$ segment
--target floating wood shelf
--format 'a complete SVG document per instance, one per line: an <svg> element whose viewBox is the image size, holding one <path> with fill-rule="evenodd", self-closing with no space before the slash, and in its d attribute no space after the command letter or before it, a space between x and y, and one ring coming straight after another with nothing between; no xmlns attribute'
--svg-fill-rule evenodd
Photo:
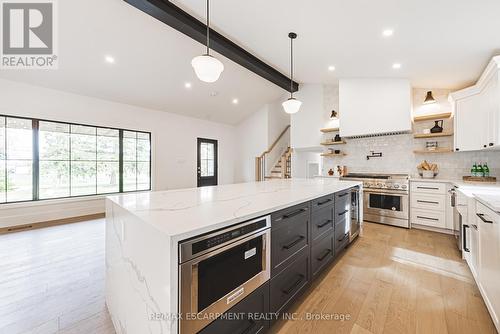
<svg viewBox="0 0 500 334"><path fill-rule="evenodd" d="M335 145L339 145L346 144L346 142L344 141L336 141L338 142L330 141L326 141L328 142L323 142L320 144L326 146Z"/></svg>
<svg viewBox="0 0 500 334"><path fill-rule="evenodd" d="M453 132L443 132L439 133L421 134L414 134L414 138L429 138L438 137L453 136Z"/></svg>
<svg viewBox="0 0 500 334"><path fill-rule="evenodd" d="M347 154L340 152L342 153L335 154L337 153L322 153L321 156L326 157L333 157L340 156L344 156Z"/></svg>
<svg viewBox="0 0 500 334"><path fill-rule="evenodd" d="M434 150L421 149L423 150L414 150L413 152L416 154L428 154L428 153L432 154L445 153L449 153L453 152L453 150L449 148L438 148Z"/></svg>
<svg viewBox="0 0 500 334"><path fill-rule="evenodd" d="M419 116L414 117L414 122L427 121L429 120L446 119L452 116L452 113L450 112L446 113L435 114Z"/></svg>
<svg viewBox="0 0 500 334"><path fill-rule="evenodd" d="M337 128L326 128L320 129L321 132L326 133L334 132L339 131L339 130L338 126Z"/></svg>

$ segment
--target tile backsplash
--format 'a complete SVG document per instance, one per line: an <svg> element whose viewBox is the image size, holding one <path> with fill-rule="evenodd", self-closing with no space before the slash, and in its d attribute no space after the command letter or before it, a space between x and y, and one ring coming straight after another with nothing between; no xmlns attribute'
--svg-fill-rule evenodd
<svg viewBox="0 0 500 334"><path fill-rule="evenodd" d="M322 158L322 174L326 175L329 169L337 165L346 165L349 172L373 172L404 173L417 176L417 165L424 160L437 164L440 169L437 178L450 179L458 179L465 175L469 175L473 162L482 163L486 162L490 169L490 175L500 177L500 151L492 151L464 152L436 154L414 154L414 150L424 148L426 141L438 141L439 147L452 147L452 137L447 137L431 139L415 139L412 134L403 134L386 136L350 139L346 139L347 144L330 146L333 149L339 149L346 153L344 157ZM371 158L367 160L365 156L370 155L370 151L382 152L382 157Z"/></svg>

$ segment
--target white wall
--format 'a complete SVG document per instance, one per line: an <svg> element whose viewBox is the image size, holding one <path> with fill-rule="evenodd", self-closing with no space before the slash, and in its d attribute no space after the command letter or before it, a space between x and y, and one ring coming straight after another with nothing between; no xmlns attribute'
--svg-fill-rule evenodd
<svg viewBox="0 0 500 334"><path fill-rule="evenodd" d="M234 183L236 140L235 127L165 112L147 109L64 92L0 79L0 114L38 118L45 119L147 131L152 133L152 166L153 190L159 190L195 187L197 182L196 169L196 149L198 137L217 139L219 146L219 184ZM38 222L72 216L72 212L78 212L78 215L104 212L104 200L92 201L87 200L88 204L81 200L77 210L66 210L70 207L75 207L75 202L71 201L72 205L41 205L37 202ZM23 215L29 211L24 209L28 204L2 204L0 208L0 227L33 222L33 216L27 218ZM55 200L47 203L59 203Z"/></svg>
<svg viewBox="0 0 500 334"><path fill-rule="evenodd" d="M268 120L269 108L267 105L243 121L237 126L238 140L238 161L235 173L235 178L236 182L247 182L255 180L255 158L267 149L268 141Z"/></svg>

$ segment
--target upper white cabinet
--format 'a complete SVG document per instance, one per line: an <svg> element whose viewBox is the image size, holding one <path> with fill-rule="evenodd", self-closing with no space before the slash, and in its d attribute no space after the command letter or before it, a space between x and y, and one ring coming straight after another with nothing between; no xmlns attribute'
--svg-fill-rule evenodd
<svg viewBox="0 0 500 334"><path fill-rule="evenodd" d="M493 58L477 83L473 86L450 94L450 101L453 106L455 117L455 151L473 151L491 148L500 148L500 55Z"/></svg>
<svg viewBox="0 0 500 334"><path fill-rule="evenodd" d="M411 131L412 126L411 119L411 87L409 81L404 79L340 79L339 84L340 135L343 137L363 136L368 135Z"/></svg>

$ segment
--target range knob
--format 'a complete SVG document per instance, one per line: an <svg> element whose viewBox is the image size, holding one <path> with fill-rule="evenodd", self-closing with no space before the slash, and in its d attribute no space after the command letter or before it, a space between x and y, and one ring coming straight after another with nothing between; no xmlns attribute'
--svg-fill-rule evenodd
<svg viewBox="0 0 500 334"><path fill-rule="evenodd" d="M364 186L367 188L371 187L371 184L367 182L363 184L365 185Z"/></svg>
<svg viewBox="0 0 500 334"><path fill-rule="evenodd" d="M401 185L401 189L407 189L407 185Z"/></svg>
<svg viewBox="0 0 500 334"><path fill-rule="evenodd" d="M399 184L395 184L392 186L396 189L400 188L399 187Z"/></svg>
<svg viewBox="0 0 500 334"><path fill-rule="evenodd" d="M382 188L383 186L383 184L381 183L377 183L376 185L377 187Z"/></svg>

